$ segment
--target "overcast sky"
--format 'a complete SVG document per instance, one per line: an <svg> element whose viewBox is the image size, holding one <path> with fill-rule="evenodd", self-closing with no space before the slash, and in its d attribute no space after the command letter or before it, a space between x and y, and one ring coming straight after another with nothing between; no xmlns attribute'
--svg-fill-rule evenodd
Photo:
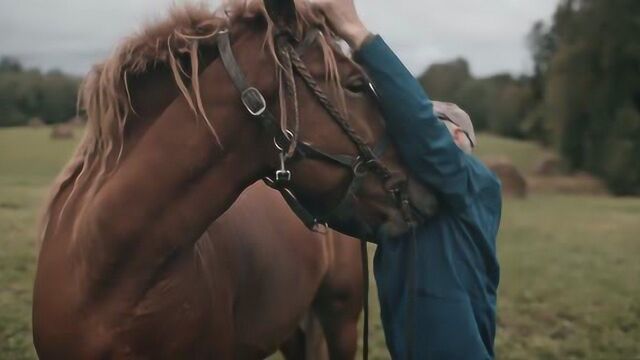
<svg viewBox="0 0 640 360"><path fill-rule="evenodd" d="M356 0L359 9L371 29L384 37L415 74L419 74L431 64L461 56L468 59L475 74L480 76L506 71L516 74L530 71L531 65L524 38L534 22L539 19L549 20L559 0ZM139 28L144 22L163 16L171 4L181 0L0 0L0 56L9 55L17 57L29 66L35 66L46 69L58 68L70 73L85 74L92 64L107 56L120 39ZM208 1L213 6L219 5L220 0Z"/></svg>

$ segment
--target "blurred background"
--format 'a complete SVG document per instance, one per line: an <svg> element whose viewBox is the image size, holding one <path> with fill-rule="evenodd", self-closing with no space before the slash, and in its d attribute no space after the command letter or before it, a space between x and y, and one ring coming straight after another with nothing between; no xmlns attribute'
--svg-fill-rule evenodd
<svg viewBox="0 0 640 360"><path fill-rule="evenodd" d="M480 134L478 156L502 178L506 197L499 247L502 275L499 301L497 354L500 359L640 359L640 155L640 0L446 0L370 0L356 2L368 25L386 39L434 99L456 102L470 113ZM76 94L80 81L93 64L108 56L122 38L166 14L169 7L182 1L154 0L39 0L1 1L0 6L0 359L34 359L30 326L31 295L36 253L35 227L38 210L49 184L67 160L83 132L83 120L76 117ZM380 325L374 310L373 358L388 358ZM212 9L221 1L210 1Z"/></svg>

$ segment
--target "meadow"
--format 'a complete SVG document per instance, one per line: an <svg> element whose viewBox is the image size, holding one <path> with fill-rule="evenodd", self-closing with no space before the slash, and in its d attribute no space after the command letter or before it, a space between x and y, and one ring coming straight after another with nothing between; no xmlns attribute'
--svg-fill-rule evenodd
<svg viewBox="0 0 640 360"><path fill-rule="evenodd" d="M498 242L502 273L499 297L498 332L496 348L498 359L640 359L640 204L640 199L587 195L568 195L556 193L536 193L523 200L505 199L503 222ZM0 129L0 359L32 359L36 357L32 344L30 323L32 286L37 252L36 229L37 213L50 183L70 155L76 142L49 139L49 128ZM481 156L506 155L526 173L543 150L532 144L483 135L479 141L482 147ZM375 292L372 288L372 359L388 359L378 317Z"/></svg>

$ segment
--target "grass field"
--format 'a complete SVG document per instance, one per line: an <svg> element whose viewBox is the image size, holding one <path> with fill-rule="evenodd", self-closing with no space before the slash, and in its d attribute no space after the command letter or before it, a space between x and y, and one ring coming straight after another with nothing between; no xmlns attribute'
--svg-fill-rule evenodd
<svg viewBox="0 0 640 360"><path fill-rule="evenodd" d="M640 359L640 199L625 199L589 196L570 196L559 194L536 194L525 200L505 200L504 217L499 240L499 253L502 269L499 302L497 353L499 359ZM35 357L31 342L30 318L32 281L35 268L35 230L36 214L48 185L71 152L75 142L50 140L48 128L38 129L0 129L0 359L31 359ZM543 150L533 145L489 136L481 136L482 156L507 155L522 169L527 170ZM375 304L375 290L372 288L373 313L372 338L372 359L388 359Z"/></svg>

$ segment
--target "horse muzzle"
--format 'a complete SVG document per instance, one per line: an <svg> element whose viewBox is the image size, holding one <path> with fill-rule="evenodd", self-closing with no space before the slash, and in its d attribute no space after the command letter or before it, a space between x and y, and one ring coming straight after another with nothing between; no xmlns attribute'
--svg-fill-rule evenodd
<svg viewBox="0 0 640 360"><path fill-rule="evenodd" d="M378 241L389 238L401 236L409 232L412 228L424 222L438 211L438 202L435 196L430 190L420 183L412 179L405 179L389 191L393 194L393 206L389 206L386 212L386 219L377 229L375 233L375 239Z"/></svg>

